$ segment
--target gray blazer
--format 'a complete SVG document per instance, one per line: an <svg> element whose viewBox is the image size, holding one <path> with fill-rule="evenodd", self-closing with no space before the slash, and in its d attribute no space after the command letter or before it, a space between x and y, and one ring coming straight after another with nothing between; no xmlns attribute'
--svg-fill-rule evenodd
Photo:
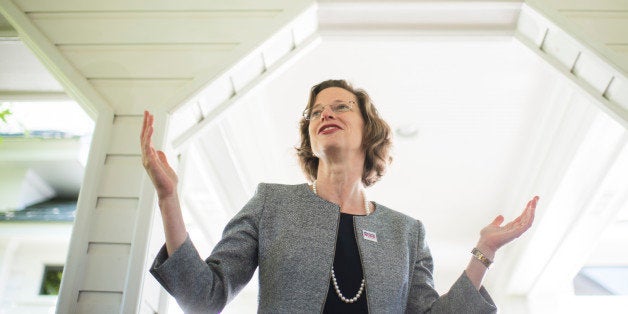
<svg viewBox="0 0 628 314"><path fill-rule="evenodd" d="M260 184L254 196L224 229L223 237L205 261L199 255L188 237L182 246L169 257L163 246L153 264L150 271L186 312L196 313L220 312L250 280L259 265L259 313L322 313L329 286L339 220L339 206L320 198L310 190L307 184L295 185ZM433 267L432 258L425 240L425 229L419 221L375 203L376 209L370 216L354 216L356 237L366 282L366 294L370 313L495 313L497 308L484 288L478 291L463 272L447 294L439 297L434 288L432 273ZM362 231L372 232L369 240ZM377 241L373 241L373 232Z"/></svg>

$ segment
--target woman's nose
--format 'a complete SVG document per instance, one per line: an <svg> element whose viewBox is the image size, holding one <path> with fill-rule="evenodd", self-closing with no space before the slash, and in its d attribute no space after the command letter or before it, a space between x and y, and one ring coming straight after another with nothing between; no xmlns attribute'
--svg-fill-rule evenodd
<svg viewBox="0 0 628 314"><path fill-rule="evenodd" d="M334 112L333 111L329 106L325 106L327 107L324 107L321 113L321 120L327 118L333 117Z"/></svg>

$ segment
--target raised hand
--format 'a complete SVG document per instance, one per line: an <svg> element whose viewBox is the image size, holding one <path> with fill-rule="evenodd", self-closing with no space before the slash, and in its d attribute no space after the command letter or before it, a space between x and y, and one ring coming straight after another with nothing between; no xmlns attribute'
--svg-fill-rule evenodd
<svg viewBox="0 0 628 314"><path fill-rule="evenodd" d="M153 146L151 139L153 132L153 126L154 116L147 111L144 111L144 118L140 138L142 157L142 163L153 183L157 192L159 199L162 200L173 197L176 197L176 190L178 178L175 172L168 163L165 154L161 151L156 151Z"/></svg>
<svg viewBox="0 0 628 314"><path fill-rule="evenodd" d="M526 207L519 217L503 226L500 225L504 222L504 217L501 215L497 216L492 223L482 229L480 233L480 239L478 243L478 247L483 253L491 258L493 257L496 251L504 245L512 241L520 236L531 227L534 219L536 206L540 197L536 196L527 203Z"/></svg>

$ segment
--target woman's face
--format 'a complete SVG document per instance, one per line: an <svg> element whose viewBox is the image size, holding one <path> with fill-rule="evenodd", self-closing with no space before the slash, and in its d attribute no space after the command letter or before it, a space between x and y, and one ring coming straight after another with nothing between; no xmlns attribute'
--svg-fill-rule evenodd
<svg viewBox="0 0 628 314"><path fill-rule="evenodd" d="M309 126L309 131L310 141L314 155L320 158L326 155L333 154L340 152L362 154L362 142L364 123L360 110L356 96L352 93L340 87L329 87L319 92L311 109L310 112L315 113L320 113L319 118L311 118ZM345 106L349 106L352 108L347 111ZM332 108L336 107L336 113Z"/></svg>

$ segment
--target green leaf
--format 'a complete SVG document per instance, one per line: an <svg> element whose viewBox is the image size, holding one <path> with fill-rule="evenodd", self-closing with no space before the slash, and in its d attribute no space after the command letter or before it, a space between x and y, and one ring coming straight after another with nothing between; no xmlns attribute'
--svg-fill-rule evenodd
<svg viewBox="0 0 628 314"><path fill-rule="evenodd" d="M11 115L11 111L8 109L6 109L0 112L0 119L5 123L7 123L6 118L6 116Z"/></svg>

